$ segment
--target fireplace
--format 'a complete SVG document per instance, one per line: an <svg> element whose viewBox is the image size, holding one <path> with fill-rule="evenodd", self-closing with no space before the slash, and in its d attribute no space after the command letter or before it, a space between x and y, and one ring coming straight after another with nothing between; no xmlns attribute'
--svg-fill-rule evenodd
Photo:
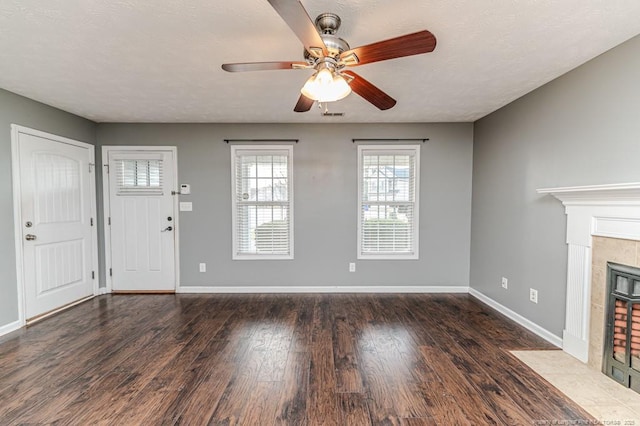
<svg viewBox="0 0 640 426"><path fill-rule="evenodd" d="M562 339L562 346L565 351L597 370L602 370L605 323L605 313L607 305L606 284L605 279L607 262L640 266L640 182L631 183L569 187L546 188L537 190L540 195L551 195L560 200L565 207L567 218L566 242L568 246L567 271L566 316ZM592 288L592 277L595 283Z"/></svg>
<svg viewBox="0 0 640 426"><path fill-rule="evenodd" d="M640 268L633 267L609 262L607 266L607 291L608 297L606 318L607 322L604 346L603 363L603 372L625 386L640 393Z"/></svg>

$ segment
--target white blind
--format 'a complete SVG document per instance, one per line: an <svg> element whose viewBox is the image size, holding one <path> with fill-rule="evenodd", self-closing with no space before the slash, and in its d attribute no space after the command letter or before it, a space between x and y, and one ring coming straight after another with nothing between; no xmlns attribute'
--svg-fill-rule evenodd
<svg viewBox="0 0 640 426"><path fill-rule="evenodd" d="M163 163L161 159L115 159L117 178L117 195L163 195Z"/></svg>
<svg viewBox="0 0 640 426"><path fill-rule="evenodd" d="M397 147L373 147L369 148L361 146L359 162L359 254L364 257L368 255L379 257L387 256L392 258L417 256L417 221L418 213L417 194L419 146Z"/></svg>
<svg viewBox="0 0 640 426"><path fill-rule="evenodd" d="M232 147L234 170L234 243L235 255L241 257L245 255L288 257L292 254L291 234L292 224L291 200L292 196L291 183L291 151L289 146L284 149L249 149L245 147Z"/></svg>

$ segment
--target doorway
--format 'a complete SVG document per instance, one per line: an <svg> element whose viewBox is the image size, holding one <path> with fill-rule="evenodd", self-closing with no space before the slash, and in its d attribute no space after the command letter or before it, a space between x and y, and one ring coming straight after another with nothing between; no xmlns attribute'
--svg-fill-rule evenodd
<svg viewBox="0 0 640 426"><path fill-rule="evenodd" d="M89 298L97 294L99 285L97 274L97 237L95 215L95 179L94 146L89 144L12 124L12 155L17 269L20 323L28 323Z"/></svg>
<svg viewBox="0 0 640 426"><path fill-rule="evenodd" d="M105 235L107 274L107 286L115 293L175 292L177 284L178 257L177 236L177 201L175 190L177 186L177 149L173 147L136 147L104 146L102 151L105 169L103 182L105 213Z"/></svg>

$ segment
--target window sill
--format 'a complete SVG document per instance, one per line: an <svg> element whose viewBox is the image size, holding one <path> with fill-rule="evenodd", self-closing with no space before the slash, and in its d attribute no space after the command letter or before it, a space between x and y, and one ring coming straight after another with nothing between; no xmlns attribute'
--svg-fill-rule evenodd
<svg viewBox="0 0 640 426"><path fill-rule="evenodd" d="M237 254L232 256L232 260L292 260L294 259L293 255L263 255L253 254L241 255Z"/></svg>
<svg viewBox="0 0 640 426"><path fill-rule="evenodd" d="M419 260L418 254L358 254L357 259L360 260Z"/></svg>

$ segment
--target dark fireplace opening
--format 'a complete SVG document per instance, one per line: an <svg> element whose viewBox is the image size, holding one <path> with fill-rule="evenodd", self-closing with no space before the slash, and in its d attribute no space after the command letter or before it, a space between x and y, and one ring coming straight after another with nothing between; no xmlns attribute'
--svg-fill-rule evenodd
<svg viewBox="0 0 640 426"><path fill-rule="evenodd" d="M621 384L640 393L640 268L617 264L608 262L607 267L607 290L608 298L606 318L607 322L604 349L603 372Z"/></svg>

